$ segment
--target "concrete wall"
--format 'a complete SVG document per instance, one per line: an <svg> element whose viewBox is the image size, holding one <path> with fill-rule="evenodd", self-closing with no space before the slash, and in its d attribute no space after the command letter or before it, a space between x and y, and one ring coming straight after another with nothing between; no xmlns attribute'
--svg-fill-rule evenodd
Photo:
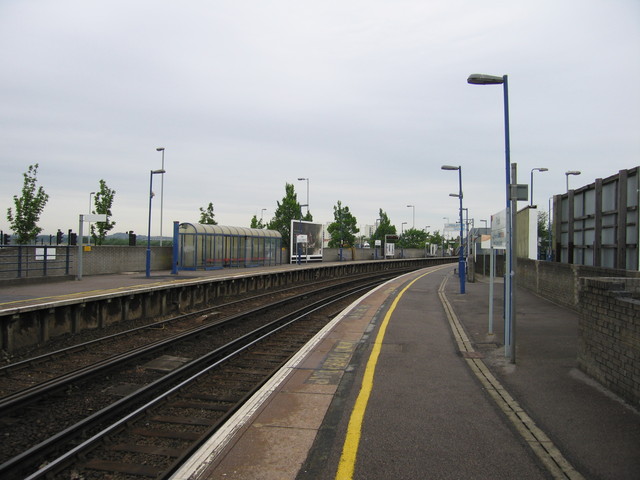
<svg viewBox="0 0 640 480"><path fill-rule="evenodd" d="M143 272L146 268L146 246L92 246L82 252L82 275L117 274L127 272ZM57 251L56 261L48 261L49 268L44 269L44 262L35 260L35 247L21 247L20 261L23 265L19 280L46 278L66 275L66 255L69 255L68 275L77 276L77 247L48 247L49 252ZM18 247L0 249L0 281L14 281L18 278L16 264L18 256ZM172 256L172 247L151 247L151 271L171 270ZM375 259L375 249L349 249L342 250L342 261L366 261ZM423 258L425 254L425 249L396 249L395 258ZM323 249L323 261L328 262L339 261L339 249ZM282 258L287 260L288 254L284 251ZM377 259L382 259L379 248Z"/></svg>
<svg viewBox="0 0 640 480"><path fill-rule="evenodd" d="M370 273L397 268L415 269L451 262L450 258L432 258L428 259L389 260L374 262L350 262L326 264L320 263L298 266L257 269L234 269L234 276L207 276L175 284L169 283L109 293L94 297L58 299L39 305L0 309L0 348L8 353L27 346L45 343L51 338L64 334L80 332L85 329L98 328L121 321L143 319L152 322L169 316L206 308L220 298L253 291L266 291L274 287L311 283L324 279Z"/></svg>
<svg viewBox="0 0 640 480"><path fill-rule="evenodd" d="M128 272L138 272L145 271L146 267L146 246L138 246L134 247L126 246L93 246L90 251L83 251L83 275L110 274ZM172 247L166 247L151 247L151 269L155 271L160 270L170 270L172 259ZM76 271L74 266L73 272L75 275Z"/></svg>
<svg viewBox="0 0 640 480"><path fill-rule="evenodd" d="M344 248L342 251L342 257L343 261L363 261L374 260L376 257L376 249L374 248L365 249L359 248ZM425 258L425 249L401 249L396 247L394 258L398 259L403 258ZM325 248L323 251L323 261L331 262L340 260L340 249L334 248ZM377 259L382 259L381 249L377 248Z"/></svg>
<svg viewBox="0 0 640 480"><path fill-rule="evenodd" d="M636 271L612 269L601 267L593 267L555 262L540 261L518 258L517 265L517 279L518 285L528 289L543 297L562 305L580 312L580 279L586 277L607 277L640 278L640 272Z"/></svg>
<svg viewBox="0 0 640 480"><path fill-rule="evenodd" d="M538 209L528 206L518 212L516 217L517 221L516 252L518 257L533 259L538 259L537 244L538 237L537 230L537 221Z"/></svg>
<svg viewBox="0 0 640 480"><path fill-rule="evenodd" d="M0 281L11 281L77 275L77 260L78 246L46 246L48 262L37 259L36 252L43 252L45 247L14 246L0 249ZM146 270L146 246L94 246L86 247L82 253L83 275L113 274L128 272L141 272ZM151 247L151 269L155 271L160 270L170 270L172 259L172 247Z"/></svg>

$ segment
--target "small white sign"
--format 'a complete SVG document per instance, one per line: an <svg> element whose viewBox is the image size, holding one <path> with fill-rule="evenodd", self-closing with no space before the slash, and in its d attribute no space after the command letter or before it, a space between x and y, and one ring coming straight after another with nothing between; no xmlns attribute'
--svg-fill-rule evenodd
<svg viewBox="0 0 640 480"><path fill-rule="evenodd" d="M481 248L484 249L488 250L491 249L491 235L487 235L483 234L482 236L481 234Z"/></svg>
<svg viewBox="0 0 640 480"><path fill-rule="evenodd" d="M303 243L308 243L308 239L307 235L303 234L301 234L296 236L296 240L298 244Z"/></svg>
<svg viewBox="0 0 640 480"><path fill-rule="evenodd" d="M491 216L491 247L497 249L506 249L507 217L507 209L505 209Z"/></svg>
<svg viewBox="0 0 640 480"><path fill-rule="evenodd" d="M385 256L389 257L393 257L395 252L395 244L391 243L385 243Z"/></svg>
<svg viewBox="0 0 640 480"><path fill-rule="evenodd" d="M88 222L107 222L107 214L85 214L81 215L81 221Z"/></svg>
<svg viewBox="0 0 640 480"><path fill-rule="evenodd" d="M35 260L39 261L48 260L55 260L56 258L56 249L54 248L47 248L49 249L41 248L36 248L35 251Z"/></svg>

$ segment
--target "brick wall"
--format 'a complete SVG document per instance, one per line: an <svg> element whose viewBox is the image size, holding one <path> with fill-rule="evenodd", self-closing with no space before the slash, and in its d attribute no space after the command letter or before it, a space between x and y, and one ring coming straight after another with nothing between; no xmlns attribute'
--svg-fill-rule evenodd
<svg viewBox="0 0 640 480"><path fill-rule="evenodd" d="M581 314L579 322L578 353L578 364L582 370L636 407L640 407L640 278L581 278L581 285L579 299Z"/></svg>
<svg viewBox="0 0 640 480"><path fill-rule="evenodd" d="M578 338L578 367L609 389L636 407L640 407L640 272L635 271L531 260L519 258L517 265L517 285L524 287L553 302L576 310L580 314Z"/></svg>
<svg viewBox="0 0 640 480"><path fill-rule="evenodd" d="M573 309L577 311L581 310L579 294L581 288L580 279L586 277L605 277L640 278L640 272L636 271L613 269L601 267L595 267L555 262L541 261L519 258L517 264L517 281L518 285L528 289L543 297L556 303Z"/></svg>

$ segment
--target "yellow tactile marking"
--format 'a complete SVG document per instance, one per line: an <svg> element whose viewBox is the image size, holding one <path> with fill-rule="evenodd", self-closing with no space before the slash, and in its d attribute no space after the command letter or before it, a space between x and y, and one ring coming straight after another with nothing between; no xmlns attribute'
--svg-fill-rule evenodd
<svg viewBox="0 0 640 480"><path fill-rule="evenodd" d="M573 468L553 443L509 394L489 370L482 360L474 358L466 358L467 365L481 382L486 390L496 403L500 409L512 423L554 478L559 479L584 480L583 476ZM438 293L460 351L465 352L470 352L474 351L470 341L446 297L444 288L449 277L446 276L440 286Z"/></svg>
<svg viewBox="0 0 640 480"><path fill-rule="evenodd" d="M341 456L339 461L338 470L335 477L336 480L352 480L358 451L362 425L370 394L373 387L373 381L378 359L388 324L395 309L402 296L416 281L425 276L436 271L449 266L449 265L435 267L435 268L417 277L410 282L401 290L392 303L381 324L373 346L371 354L367 362L361 388L351 414Z"/></svg>

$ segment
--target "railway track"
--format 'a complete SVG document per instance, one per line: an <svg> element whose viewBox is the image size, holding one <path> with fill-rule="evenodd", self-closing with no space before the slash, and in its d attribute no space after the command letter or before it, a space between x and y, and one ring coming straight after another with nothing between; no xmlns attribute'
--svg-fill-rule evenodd
<svg viewBox="0 0 640 480"><path fill-rule="evenodd" d="M63 478L103 478L107 471L111 478L161 478L179 464L261 385L316 332L328 321L327 308L335 310L351 296L400 273L396 271L375 279L359 280L357 286L334 285L296 295L220 318L217 313L222 307L190 314L191 321L199 324L144 345L105 358L0 398L0 422L5 437L1 448L0 478L57 478L60 471L65 471ZM38 369L64 354L58 350L48 361L37 359ZM123 333L127 337L144 336L147 330L143 329ZM28 366L16 364L14 371L28 372ZM122 343L111 338L104 340L112 345ZM87 347L76 346L73 351L81 351ZM177 324L187 320L172 319ZM264 298L254 300L264 303Z"/></svg>

